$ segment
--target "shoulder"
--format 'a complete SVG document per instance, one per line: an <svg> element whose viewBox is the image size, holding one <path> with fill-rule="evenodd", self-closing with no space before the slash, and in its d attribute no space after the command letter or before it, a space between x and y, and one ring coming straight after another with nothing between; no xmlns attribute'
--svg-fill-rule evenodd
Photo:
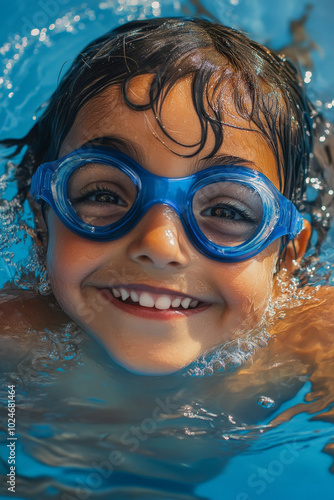
<svg viewBox="0 0 334 500"><path fill-rule="evenodd" d="M47 328L52 330L70 319L59 309L53 297L43 297L33 292L8 287L0 291L0 335L1 371L8 372L15 371L22 361L39 347L39 337L36 332L42 332Z"/></svg>
<svg viewBox="0 0 334 500"><path fill-rule="evenodd" d="M58 324L69 319L58 306L53 296L44 297L31 291L17 289L13 287L6 287L0 291L0 335L23 333L30 329L42 329L49 325Z"/></svg>
<svg viewBox="0 0 334 500"><path fill-rule="evenodd" d="M324 299L332 302L333 305L334 303L334 287L327 286L323 286L318 289L317 290L315 293L315 297L319 298L320 299Z"/></svg>
<svg viewBox="0 0 334 500"><path fill-rule="evenodd" d="M298 317L299 321L303 317L309 320L312 318L315 320L324 321L333 319L334 315L334 288L329 286L306 286L293 292L293 296L286 296L284 300L283 315L284 318ZM283 317L280 313L278 317Z"/></svg>
<svg viewBox="0 0 334 500"><path fill-rule="evenodd" d="M271 332L275 339L275 344L278 351L292 351L307 364L317 362L326 356L330 356L334 359L333 324L334 326L334 287L305 287L300 296L295 302L287 305L278 316L274 324Z"/></svg>
<svg viewBox="0 0 334 500"><path fill-rule="evenodd" d="M320 326L324 324L329 324L333 325L334 319L334 288L327 286L320 286L316 287L305 287L301 296L300 304L297 308L298 313L301 315L305 315L309 322L315 325L319 324Z"/></svg>

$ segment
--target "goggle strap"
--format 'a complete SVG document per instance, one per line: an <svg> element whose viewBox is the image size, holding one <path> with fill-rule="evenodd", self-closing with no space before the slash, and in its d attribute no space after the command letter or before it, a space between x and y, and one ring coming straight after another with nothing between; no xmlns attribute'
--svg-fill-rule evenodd
<svg viewBox="0 0 334 500"><path fill-rule="evenodd" d="M299 234L302 229L303 225L303 218L294 206L294 205L291 204L291 217L289 231L288 236L291 240L292 239Z"/></svg>
<svg viewBox="0 0 334 500"><path fill-rule="evenodd" d="M294 239L298 235L302 228L303 224L303 217L299 213L293 204L290 202L287 207L283 210L284 212L284 219L281 223L287 228L285 232L288 240Z"/></svg>
<svg viewBox="0 0 334 500"><path fill-rule="evenodd" d="M39 168L32 177L30 189L31 196L35 198L37 202L41 202L42 198L43 200L48 201L47 193L49 192L49 188L51 184L51 178L55 167L54 162L49 162L51 163L44 164L43 168Z"/></svg>

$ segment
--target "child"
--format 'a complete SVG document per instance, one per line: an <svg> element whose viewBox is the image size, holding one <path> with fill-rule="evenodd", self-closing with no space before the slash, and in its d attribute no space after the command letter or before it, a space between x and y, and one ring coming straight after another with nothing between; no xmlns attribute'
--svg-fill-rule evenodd
<svg viewBox="0 0 334 500"><path fill-rule="evenodd" d="M20 202L27 197L36 216L36 232L39 243L45 250L46 267L54 296L67 315L99 341L114 360L132 372L143 374L169 374L187 366L208 351L257 328L265 316L269 303L277 298L277 269L284 267L291 275L302 260L311 234L310 222L301 215L312 142L311 107L306 97L298 72L289 62L234 30L200 19L171 18L131 22L108 33L88 45L76 59L51 98L44 113L23 139L2 141L6 147L17 146L13 156L28 147L17 170ZM326 308L331 311L332 293L326 289ZM11 308L3 316L8 323Z"/></svg>
<svg viewBox="0 0 334 500"><path fill-rule="evenodd" d="M23 139L2 141L7 146L17 146L14 155L27 148L17 170L18 196L22 204L27 197L36 217L36 241L42 250L54 296L64 313L49 298L8 291L0 311L3 331L4 372L29 374L30 365L22 362L31 351L38 375L48 371L49 361L39 363L36 331L58 332L69 317L103 346L106 354L127 370L109 371L97 363L90 365L95 378L83 377L59 367L57 386L37 385L38 400L24 392L17 421L22 428L20 453L37 459L18 469L18 493L27 498L146 498L204 498L193 492L198 484L216 476L234 454L251 445L253 435L269 429L270 415L301 388L305 375L312 384L307 405L289 406L270 425L301 411L317 412L319 418L333 402L333 351L331 339L333 296L331 288L298 291L292 301L289 276L298 270L310 240L311 225L302 214L306 206L304 198L313 135L312 112L297 71L289 62L231 29L199 19L172 19L143 20L124 25L94 41L78 56L50 100L43 115ZM182 376L197 358L236 339L255 338L267 320L267 312L273 304L280 312L267 329L272 341L238 370L200 379ZM228 476L240 491L225 498L250 499L262 483L254 480L254 463L277 464L264 440L247 461L251 464L250 496L242 490L242 470ZM290 441L290 448L278 453L285 467L307 446ZM176 373L167 377L140 377L136 374L159 375ZM230 487L223 479L218 494ZM277 475L274 466L267 488ZM97 342L88 345L94 352ZM328 410L325 419L334 418ZM325 450L334 453L330 443Z"/></svg>

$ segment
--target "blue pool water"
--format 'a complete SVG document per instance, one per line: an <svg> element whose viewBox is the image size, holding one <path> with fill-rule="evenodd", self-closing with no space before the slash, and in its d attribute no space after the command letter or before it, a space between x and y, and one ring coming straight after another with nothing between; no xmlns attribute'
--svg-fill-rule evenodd
<svg viewBox="0 0 334 500"><path fill-rule="evenodd" d="M166 377L135 376L114 365L98 345L69 323L60 328L41 331L25 330L24 335L33 338L39 348L23 356L18 348L16 369L8 370L6 356L2 356L0 371L0 419L0 499L17 498L24 500L70 499L209 500L313 500L334 498L333 454L328 453L334 438L334 428L331 419L322 415L334 405L333 398L326 398L323 407L311 405L308 396L313 389L307 372L295 379L288 376L258 393L249 382L249 392L239 391L238 371L215 372L212 376L194 377L186 371ZM212 15L224 23L246 31L252 38L276 48L293 45L304 63L303 72L310 95L329 122L334 122L334 37L332 25L334 8L332 0L315 1L300 39L293 38L288 23L304 16L309 0L211 0L195 1L160 0L92 0L85 3L77 0L13 0L0 5L0 138L21 136L27 132L40 112L39 107L56 87L60 68L74 57L85 44L119 23L139 17L193 14ZM0 174L1 215L0 248L0 288L9 281L28 292L44 288L29 230L33 223L27 205L23 215L5 200L11 200L15 192L12 166L2 159ZM7 436L7 384L16 383L17 426L16 463L16 494L7 490L8 459ZM333 286L334 237L331 229L322 248L319 269L312 278L315 284L325 279ZM272 371L288 361L277 359L275 365L267 363Z"/></svg>

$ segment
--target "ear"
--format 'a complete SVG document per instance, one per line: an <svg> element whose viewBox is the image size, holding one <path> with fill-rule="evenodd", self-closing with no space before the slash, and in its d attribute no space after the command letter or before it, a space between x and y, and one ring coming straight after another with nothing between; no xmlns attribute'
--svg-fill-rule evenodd
<svg viewBox="0 0 334 500"><path fill-rule="evenodd" d="M41 205L38 203L31 197L29 191L27 198L30 207L34 215L35 222L35 226L34 231L31 235L37 245L47 248L48 240L48 233L47 226L44 219L42 212Z"/></svg>
<svg viewBox="0 0 334 500"><path fill-rule="evenodd" d="M293 240L289 242L287 246L286 253L283 263L285 268L290 272L294 272L296 265L295 267L294 261L301 262L302 259L306 251L309 240L311 236L311 226L308 220L304 219L303 222L303 227L301 231Z"/></svg>

